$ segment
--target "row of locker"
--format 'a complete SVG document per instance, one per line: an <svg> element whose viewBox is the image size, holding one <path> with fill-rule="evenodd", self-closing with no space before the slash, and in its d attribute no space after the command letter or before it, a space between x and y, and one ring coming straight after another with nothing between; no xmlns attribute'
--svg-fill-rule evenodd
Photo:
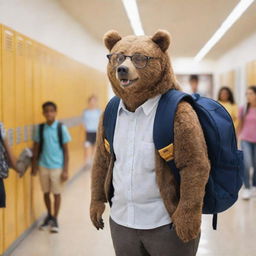
<svg viewBox="0 0 256 256"><path fill-rule="evenodd" d="M32 143L32 134L33 126L43 121L41 110L42 102L50 100L56 102L58 106L58 118L67 122L72 138L70 145L70 169L71 175L83 166L83 147L84 133L81 122L77 121L86 105L88 97L93 94L97 94L101 107L105 106L107 99L107 80L104 74L75 61L3 25L0 25L0 119L6 131L14 152L17 156L25 147L31 147ZM0 209L0 254L4 252L25 230L29 228L32 224L44 211L38 178L31 177L29 170L23 178L19 178L15 172L11 170L9 178L5 180L5 184L7 196L7 205L6 209Z"/></svg>

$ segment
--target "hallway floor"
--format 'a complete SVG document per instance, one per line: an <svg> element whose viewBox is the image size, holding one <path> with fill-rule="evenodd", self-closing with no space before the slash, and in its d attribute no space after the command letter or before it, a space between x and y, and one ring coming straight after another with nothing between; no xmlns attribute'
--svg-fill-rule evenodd
<svg viewBox="0 0 256 256"><path fill-rule="evenodd" d="M85 171L80 175L65 189L61 212L59 217L60 229L60 234L51 234L45 231L34 230L19 246L12 254L12 256L98 256L102 255L107 256L114 256L108 223L108 210L105 214L104 218L106 225L104 231L97 231L92 225L89 218L90 184L90 171ZM236 205L225 213L219 215L218 226L218 231L213 231L211 227L211 216L204 216L202 231L202 236L199 249L197 256L256 256L256 198L246 202L240 199Z"/></svg>

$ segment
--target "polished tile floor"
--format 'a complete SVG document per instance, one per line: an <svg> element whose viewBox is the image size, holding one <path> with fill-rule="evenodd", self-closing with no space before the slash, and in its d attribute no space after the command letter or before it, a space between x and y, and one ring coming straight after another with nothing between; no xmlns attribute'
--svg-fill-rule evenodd
<svg viewBox="0 0 256 256"><path fill-rule="evenodd" d="M12 256L104 256L114 256L107 218L108 220L108 210L105 214L104 218L106 223L106 227L104 231L98 231L92 227L89 217L89 211L90 171L85 171L65 189L60 217L59 216L60 228L60 234L51 234L45 231L34 230L19 246L12 254ZM219 216L218 231L213 231L211 227L211 217L207 216L203 218L202 236L199 249L197 256L256 256L256 198L246 202L241 200L232 208Z"/></svg>

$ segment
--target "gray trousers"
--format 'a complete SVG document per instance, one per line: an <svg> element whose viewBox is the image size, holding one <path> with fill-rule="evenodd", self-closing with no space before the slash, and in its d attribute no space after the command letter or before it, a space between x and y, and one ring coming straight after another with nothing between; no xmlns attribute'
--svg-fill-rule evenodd
<svg viewBox="0 0 256 256"><path fill-rule="evenodd" d="M200 238L200 235L198 238L187 243L183 243L178 237L175 230L171 224L167 225L157 228L149 230L140 230L128 228L117 224L110 217L110 222L111 234L116 255L117 256L195 256L197 251Z"/></svg>

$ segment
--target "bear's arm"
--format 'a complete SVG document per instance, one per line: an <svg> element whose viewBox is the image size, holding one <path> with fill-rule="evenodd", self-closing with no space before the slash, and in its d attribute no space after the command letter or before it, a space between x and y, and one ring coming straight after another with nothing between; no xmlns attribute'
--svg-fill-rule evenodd
<svg viewBox="0 0 256 256"><path fill-rule="evenodd" d="M107 202L106 196L104 190L104 185L108 169L110 162L110 155L106 150L104 144L104 133L103 120L104 112L101 116L99 123L97 134L96 143L96 150L92 169L91 184L91 201L94 202Z"/></svg>
<svg viewBox="0 0 256 256"><path fill-rule="evenodd" d="M176 211L173 217L179 227L180 232L185 231L189 226L191 230L187 230L183 235L189 237L182 237L185 241L196 237L200 231L201 218L204 194L205 194L205 186L209 178L210 164L208 157L206 144L203 132L197 116L191 105L186 102L181 102L178 107L176 114L174 126L174 155L176 167L180 169L181 184L180 182L180 200ZM184 230L182 227L187 226ZM191 236L187 236L189 232Z"/></svg>

